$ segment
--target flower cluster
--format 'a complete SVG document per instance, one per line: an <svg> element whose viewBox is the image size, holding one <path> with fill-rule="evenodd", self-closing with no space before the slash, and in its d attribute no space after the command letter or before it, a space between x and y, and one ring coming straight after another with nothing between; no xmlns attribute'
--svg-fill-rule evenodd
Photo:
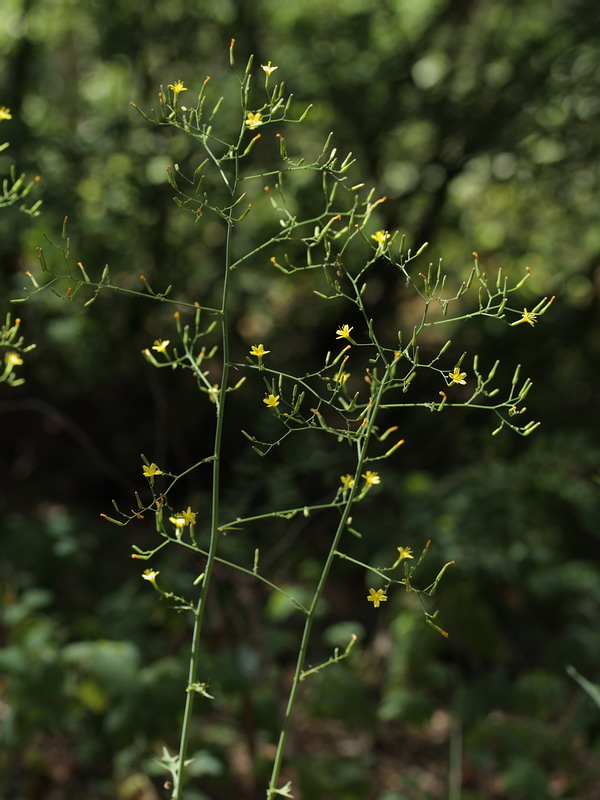
<svg viewBox="0 0 600 800"><path fill-rule="evenodd" d="M350 334L353 328L347 324L340 326L336 331L336 339L342 339L344 338L350 340L351 338Z"/></svg>
<svg viewBox="0 0 600 800"><path fill-rule="evenodd" d="M367 471L360 477L363 477L365 481L366 486L370 487L371 486L380 484L381 480L379 474L373 471Z"/></svg>
<svg viewBox="0 0 600 800"><path fill-rule="evenodd" d="M247 117L245 121L245 125L251 130L253 130L259 126L263 124L262 118L262 114L259 112L248 112Z"/></svg>
<svg viewBox="0 0 600 800"><path fill-rule="evenodd" d="M152 346L152 350L153 350L159 353L166 353L166 349L170 343L170 340L157 339Z"/></svg>
<svg viewBox="0 0 600 800"><path fill-rule="evenodd" d="M389 238L389 233L384 230L378 230L375 234L371 235L371 238L376 241L380 245L385 245Z"/></svg>
<svg viewBox="0 0 600 800"><path fill-rule="evenodd" d="M374 608L378 608L381 602L384 602L388 600L384 590L380 589L376 590L370 587L367 599L368 601L373 603Z"/></svg>
<svg viewBox="0 0 600 800"><path fill-rule="evenodd" d="M142 468L144 477L148 478L152 478L163 474L162 469L161 471L157 465L154 462L149 465L144 465Z"/></svg>
<svg viewBox="0 0 600 800"><path fill-rule="evenodd" d="M19 354L15 351L10 351L6 353L5 358L6 364L12 367L21 365L23 364L23 360Z"/></svg>
<svg viewBox="0 0 600 800"><path fill-rule="evenodd" d="M447 375L452 384L457 384L466 385L466 381L467 373L461 372L459 367L457 365L452 372Z"/></svg>
<svg viewBox="0 0 600 800"><path fill-rule="evenodd" d="M182 80L178 80L173 84L169 84L169 88L174 92L175 96L184 91L188 91Z"/></svg>
<svg viewBox="0 0 600 800"><path fill-rule="evenodd" d="M262 343L257 345L253 345L250 350L250 355L255 356L260 360L263 356L271 352L271 351L265 349Z"/></svg>
<svg viewBox="0 0 600 800"><path fill-rule="evenodd" d="M360 476L364 479L364 484L358 496L359 500L363 498L373 485L377 485L381 483L381 479L378 473L373 471L368 470ZM342 491L344 498L348 491L354 487L355 483L354 477L349 473L346 474L339 477L342 485Z"/></svg>
<svg viewBox="0 0 600 800"><path fill-rule="evenodd" d="M142 574L142 579L149 581L152 585L156 586L156 578L160 572L150 569L146 569Z"/></svg>
<svg viewBox="0 0 600 800"><path fill-rule="evenodd" d="M514 323L511 323L511 326L519 325L523 323L527 323L533 327L537 321L537 316L535 312L529 312L525 307L522 313L522 317Z"/></svg>

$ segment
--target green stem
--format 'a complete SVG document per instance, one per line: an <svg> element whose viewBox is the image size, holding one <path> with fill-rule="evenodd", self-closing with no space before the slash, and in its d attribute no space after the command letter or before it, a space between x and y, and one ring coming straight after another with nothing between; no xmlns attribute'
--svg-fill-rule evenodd
<svg viewBox="0 0 600 800"><path fill-rule="evenodd" d="M294 675L278 743L266 800L272 800L277 793L277 786L282 765L288 733L302 675L316 610L321 598L334 560L336 556L339 543L347 523L358 489L358 485L365 462L367 450L383 395L389 376L390 366L388 365L379 387L367 425L364 437L357 442L358 456L353 485L335 533L317 586L314 593L305 622Z"/></svg>
<svg viewBox="0 0 600 800"><path fill-rule="evenodd" d="M228 308L232 236L234 223L230 214L227 224L223 291L222 289L221 320L223 362L221 377L221 390L216 398L217 416L214 441L210 539L204 577L198 602L194 612L194 622L185 706L182 724L177 773L171 800L182 800L186 757L188 748L195 693L189 690L190 686L196 682L200 649L200 639L212 573L216 558L219 530L221 449L224 421L224 413L227 383L229 378L230 356L228 318L227 312ZM239 181L238 170L238 161L236 157L234 178L230 190L234 201Z"/></svg>

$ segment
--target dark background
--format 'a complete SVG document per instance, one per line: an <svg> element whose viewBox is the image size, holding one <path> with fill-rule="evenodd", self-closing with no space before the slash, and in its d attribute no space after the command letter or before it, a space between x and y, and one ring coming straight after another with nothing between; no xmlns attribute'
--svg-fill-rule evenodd
<svg viewBox="0 0 600 800"><path fill-rule="evenodd" d="M598 10L593 2L426 0L303 2L133 3L4 0L0 14L0 104L10 107L14 119L1 122L1 173L12 164L41 177L42 214L33 220L12 208L0 214L0 289L5 310L20 314L27 339L38 343L20 370L28 382L15 390L0 386L2 648L0 652L0 795L8 800L167 797L151 760L164 746L176 748L189 642L189 620L166 606L139 577L141 562L130 561L131 545L152 546L152 522L117 529L100 520L114 498L128 508L143 485L139 453L177 472L209 453L213 411L185 375L151 369L139 351L172 331L171 309L109 293L88 308L46 292L27 305L9 306L28 282L25 269L39 275L35 247L58 269L63 218L68 215L72 257L97 277L108 262L116 283L139 290L141 273L160 289L172 283L178 299L204 301L216 290L223 252L223 229L209 218L200 224L176 207L164 173L168 164L198 161L193 140L147 124L128 103L155 107L158 88L179 79L196 92L208 74L213 101L232 87L227 54L233 36L238 67L254 52L257 64L274 63L301 110L314 103L306 125L289 135L294 152L317 152L331 129L339 152L357 156L356 177L389 198L378 210L377 227L405 232L410 248L431 242L421 265L441 258L454 281L467 275L474 249L490 274L501 266L514 280L533 269L519 301L530 309L542 296L557 295L552 309L533 329L470 321L457 334L463 347L509 379L517 362L534 382L527 411L543 424L532 438L490 434L495 423L484 415L406 410L395 420L408 444L381 467L382 481L356 515L363 539L352 544L356 558L386 564L399 544L419 550L431 539L430 569L455 559L437 595L447 641L426 626L411 596L396 595L376 612L365 601L369 580L360 570L339 563L333 575L309 660L316 664L356 631L360 640L351 658L314 678L303 691L288 776L304 800L431 800L449 796L452 800L598 798L599 711L564 672L568 664L598 680L600 586L597 416L600 98ZM192 750L198 754L189 800L262 797L300 620L239 574L217 569L203 674L217 700L200 702ZM343 307L319 302L305 278L289 283L264 258L238 273L233 350L241 361L251 344L276 342L292 366L328 350ZM299 438L267 460L259 460L233 426L226 435L225 516L322 499L346 469L338 451ZM255 529L223 540L223 552L239 558L259 544L272 578L302 594L312 585L331 534L331 519L324 517ZM403 285L384 272L368 298L374 315L389 336L414 318L414 301ZM175 590L185 591L202 566L198 559L167 554L153 565ZM181 505L209 514L209 475L199 472L182 488ZM233 402L239 426L262 433L255 396L243 393ZM259 166L277 153L264 136L254 155ZM307 184L297 196L308 209L318 194ZM266 211L257 214L257 237L271 224Z"/></svg>

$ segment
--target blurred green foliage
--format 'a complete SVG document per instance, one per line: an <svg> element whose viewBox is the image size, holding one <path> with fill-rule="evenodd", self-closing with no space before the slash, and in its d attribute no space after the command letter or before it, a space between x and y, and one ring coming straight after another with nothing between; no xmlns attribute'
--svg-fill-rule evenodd
<svg viewBox="0 0 600 800"><path fill-rule="evenodd" d="M140 288L139 274L189 300L207 298L218 278L224 230L178 210L165 177L168 164L195 165L192 141L148 126L128 102L153 107L159 87L179 78L196 91L208 74L214 87L227 80L229 39L235 37L239 61L252 52L260 64L272 59L302 110L312 101L311 124L289 135L292 152L317 151L331 129L338 149L358 156L357 175L389 197L379 210L381 227L405 232L411 247L430 240L430 260L443 256L450 274L460 278L476 249L487 269L534 270L523 304L543 294L558 296L554 308L534 330L463 328L463 345L485 362L520 363L536 384L527 402L543 426L533 439L491 438L472 413L436 417L424 411L395 420L408 444L384 474L375 517L367 506L352 523L365 535L357 544L360 559L385 564L396 545L420 548L431 538L436 559L457 561L439 590L448 642L423 626L409 594L376 611L367 607L365 575L344 563L328 593L311 662L318 663L356 632L361 640L351 658L308 681L291 764L304 799L425 800L447 796L449 742L459 729L463 741L462 800L598 798L598 711L564 672L569 663L598 683L600 593L597 402L600 142L597 5L588 0L574 2L446 0L355 0L194 4L173 0L151 5L4 0L0 13L0 104L10 107L13 118L2 122L1 176L13 165L43 179L31 192L44 203L35 220L8 208L0 213L1 295L8 305L36 269L35 247L59 238L67 215L73 255L98 274L107 262L123 287ZM2 648L0 652L0 795L8 800L78 797L151 800L163 794L151 757L176 742L189 633L187 620L156 600L129 559L130 546L153 536L143 525L123 531L99 524L112 496L127 504L140 482L140 451L184 469L211 424L211 415L178 376L152 371L138 353L171 325L168 315L151 304L108 294L87 309L50 295L18 308L28 340L39 344L20 369L28 383L15 389L0 386ZM204 668L216 701L200 704L196 747L200 753L191 799L260 798L299 622L248 580L220 571ZM236 346L276 340L291 361L328 349L338 309L316 306L307 283L290 287L264 258L241 273ZM294 443L265 465L230 436L226 505L231 514L302 502L345 470L331 452ZM301 594L316 572L329 522L300 519L252 533L252 542L290 590ZM369 301L382 325L393 331L416 313L400 282L384 272ZM159 566L175 584L199 573L201 566L174 555ZM207 486L186 485L185 505L207 509ZM274 223L257 188L255 224L259 233ZM251 545L228 536L223 552L237 555ZM255 149L258 164L266 162L274 144L262 139ZM254 413L242 397L235 409L242 426ZM297 201L310 205L315 188L298 184ZM142 770L154 783L136 783L131 780ZM58 263L61 254L46 244L47 257Z"/></svg>

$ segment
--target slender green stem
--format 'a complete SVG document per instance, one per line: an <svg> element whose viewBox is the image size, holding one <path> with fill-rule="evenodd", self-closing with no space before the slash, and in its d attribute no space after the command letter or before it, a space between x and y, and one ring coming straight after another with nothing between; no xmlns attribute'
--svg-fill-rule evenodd
<svg viewBox="0 0 600 800"><path fill-rule="evenodd" d="M330 549L313 596L305 622L294 675L283 720L267 794L267 800L271 800L275 797L293 711L302 675L316 610L320 601L334 560L336 556L339 543L349 518L358 488L360 478L365 462L367 450L383 395L389 378L390 366L388 365L378 390L367 424L364 437L357 441L357 463L352 487L331 544Z"/></svg>
<svg viewBox="0 0 600 800"><path fill-rule="evenodd" d="M217 414L214 441L210 539L204 577L198 602L194 612L194 621L186 698L181 733L177 774L172 796L172 800L182 800L186 757L188 748L195 693L189 689L196 681L200 651L200 639L213 568L216 560L217 546L219 534L221 450L224 421L225 400L230 368L230 360L228 308L232 238L234 222L230 214L227 224L223 290L222 289L221 321L223 365L221 375L221 390L215 399ZM231 185L226 182L230 188L232 200L234 200L238 185L238 161L236 158L234 178Z"/></svg>
<svg viewBox="0 0 600 800"><path fill-rule="evenodd" d="M307 506L301 506L290 509L285 509L256 515L243 518L237 518L229 523L223 524L220 528L221 531L234 530L250 522L272 518L277 518L290 519L306 510L310 512L339 507L343 506L345 502L338 502L334 500L332 502Z"/></svg>
<svg viewBox="0 0 600 800"><path fill-rule="evenodd" d="M305 614L309 613L307 608L299 601L280 587L263 576L255 570L245 568L237 563L229 561L226 559L216 556L215 561L228 567L252 577L261 582L284 597L298 610ZM192 544L176 539L168 539L161 547L165 544L171 543L192 550L205 556L208 556L208 552Z"/></svg>

